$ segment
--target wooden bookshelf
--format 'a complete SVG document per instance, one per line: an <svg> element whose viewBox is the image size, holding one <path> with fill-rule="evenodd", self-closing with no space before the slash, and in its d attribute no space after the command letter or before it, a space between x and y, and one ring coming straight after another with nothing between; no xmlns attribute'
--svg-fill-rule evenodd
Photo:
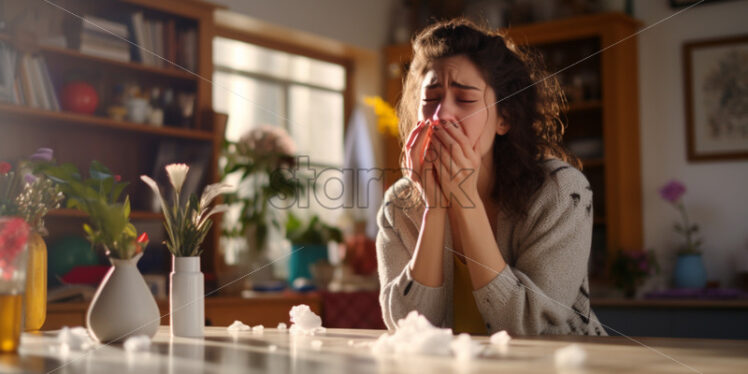
<svg viewBox="0 0 748 374"><path fill-rule="evenodd" d="M587 100L589 101L575 102L570 104L566 111L568 113L573 112L577 112L593 110L602 110L603 104L601 100Z"/></svg>
<svg viewBox="0 0 748 374"><path fill-rule="evenodd" d="M69 126L80 126L94 128L101 128L118 131L140 133L144 135L150 135L169 138L178 138L205 141L209 141L213 140L214 134L207 131L178 128L165 125L162 127L158 127L142 124L123 121L119 121L107 118L66 112L60 112L17 105L7 104L0 104L0 112L4 113L9 117L20 118L26 120L28 125L50 126L49 125L59 126L62 124Z"/></svg>
<svg viewBox="0 0 748 374"><path fill-rule="evenodd" d="M52 89L62 105L63 86L70 80L84 81L96 89L99 105L93 115L44 109L27 105L0 103L0 124L4 132L0 139L0 160L16 161L27 157L40 147L53 148L58 163L72 163L85 174L92 160L98 160L129 183L125 191L131 202L131 218L138 231L146 231L152 239L151 244L158 247L165 236L161 222L163 215L159 212L152 212L152 194L138 177L143 174L165 178L161 163L166 162L205 162L199 189L218 180L217 163L224 137L224 123L213 121L217 117L212 110L212 38L214 34L213 13L217 5L195 0L69 0L64 3L70 14L61 10L57 15L64 20L60 35L65 37L67 46L74 45L75 35L82 36L85 30L68 28L80 21L71 15L91 16L126 25L128 29L128 39L133 40L133 14L142 13L146 20L175 24L173 36L179 37L180 33L194 33L194 43L178 43L171 55L190 56L195 65L193 73L167 64L143 64L132 54L128 62L87 54L74 49L42 44L29 37L29 30L13 29L0 34L0 40L14 47L17 52L43 59L52 82ZM182 92L194 96L191 114L178 113L182 116L180 123L165 121L157 126L109 118L107 108L117 105L121 87L136 86L141 89L138 95L147 95L158 89L173 89L175 96ZM58 239L70 235L82 235L81 224L86 215L71 209L58 209L49 213L47 225L50 235L46 238L48 246ZM214 229L204 244L203 271L211 276L215 273L214 260L217 256L218 230ZM149 105L158 106L160 102L149 97ZM42 2L28 6L50 7ZM108 43L101 48L107 49L114 46ZM163 40L167 44L167 34L162 34Z"/></svg>
<svg viewBox="0 0 748 374"><path fill-rule="evenodd" d="M200 79L194 72L190 72L175 65L169 64L167 68L145 65L138 62L125 62L92 55L80 52L72 49L55 46L40 44L31 47L46 56L51 56L52 58L69 59L83 64L90 63L94 63L98 65L106 65L110 68L115 68L120 70L162 77L168 77L172 79L179 79L193 81ZM0 33L0 41L12 42L12 38L6 34Z"/></svg>

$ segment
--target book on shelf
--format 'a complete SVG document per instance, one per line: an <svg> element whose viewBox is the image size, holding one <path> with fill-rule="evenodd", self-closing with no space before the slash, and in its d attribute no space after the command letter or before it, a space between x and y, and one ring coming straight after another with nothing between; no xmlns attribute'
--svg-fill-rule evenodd
<svg viewBox="0 0 748 374"><path fill-rule="evenodd" d="M0 101L18 104L17 100L18 96L18 90L16 84L15 73L16 69L17 53L15 50L5 43L0 42Z"/></svg>
<svg viewBox="0 0 748 374"><path fill-rule="evenodd" d="M44 59L40 56L33 56L29 54L21 54L9 44L0 42L0 101L20 105L27 105L32 107L55 111L60 111L60 105L48 67Z"/></svg>
<svg viewBox="0 0 748 374"><path fill-rule="evenodd" d="M131 61L130 50L130 45L127 40L129 31L127 25L97 17L86 15L83 20L83 24L80 35L80 40L79 51L85 54L126 62Z"/></svg>
<svg viewBox="0 0 748 374"><path fill-rule="evenodd" d="M197 57L196 53L197 33L195 28L178 28L176 20L146 19L142 12L134 12L130 17L129 28L132 41L138 46L130 46L132 61L138 61L146 65L171 68L175 64L194 70L196 66Z"/></svg>
<svg viewBox="0 0 748 374"><path fill-rule="evenodd" d="M38 56L33 57L27 54L23 54L19 60L20 64L16 78L17 84L16 84L18 95L14 95L14 104L27 105L37 108L55 111L60 111L60 104L51 79L48 68L43 58Z"/></svg>
<svg viewBox="0 0 748 374"><path fill-rule="evenodd" d="M90 15L83 15L82 28L84 33L88 32L93 33L99 33L117 38L128 38L128 28L126 24Z"/></svg>

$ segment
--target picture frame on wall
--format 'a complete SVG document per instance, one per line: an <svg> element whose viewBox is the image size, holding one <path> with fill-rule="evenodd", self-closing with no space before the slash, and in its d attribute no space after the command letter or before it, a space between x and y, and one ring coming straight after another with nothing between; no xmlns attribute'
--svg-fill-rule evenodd
<svg viewBox="0 0 748 374"><path fill-rule="evenodd" d="M683 46L685 108L687 143L687 156L689 161L727 160L748 159L748 34L730 37L686 42Z"/></svg>

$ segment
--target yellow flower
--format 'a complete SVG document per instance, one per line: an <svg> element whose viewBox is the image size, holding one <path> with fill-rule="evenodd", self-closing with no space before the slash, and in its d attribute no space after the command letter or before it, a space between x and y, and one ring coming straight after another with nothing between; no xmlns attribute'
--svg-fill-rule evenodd
<svg viewBox="0 0 748 374"><path fill-rule="evenodd" d="M377 128L380 133L388 133L396 138L399 132L398 125L399 121L395 109L388 103L379 96L369 96L364 98L364 103L371 107L372 107L378 119Z"/></svg>

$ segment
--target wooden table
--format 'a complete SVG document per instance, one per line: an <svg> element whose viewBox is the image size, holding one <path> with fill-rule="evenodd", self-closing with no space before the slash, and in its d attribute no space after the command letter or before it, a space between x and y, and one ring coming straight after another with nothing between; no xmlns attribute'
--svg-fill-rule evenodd
<svg viewBox="0 0 748 374"><path fill-rule="evenodd" d="M235 320L252 320L254 324L261 324L274 327L280 322L288 322L288 312L293 305L304 304L309 305L312 311L320 315L321 310L321 299L319 293L314 292L308 293L284 292L280 293L261 293L251 297L230 297L222 296L205 298L205 316L207 325L220 326L227 326ZM86 302L74 302L50 303L47 307L47 317L42 330L55 330L67 326L80 326L85 325L86 311L91 301ZM156 300L162 317L161 324L169 324L169 300Z"/></svg>
<svg viewBox="0 0 748 374"><path fill-rule="evenodd" d="M376 357L370 353L370 345L383 331L371 330L328 329L326 333L310 336L292 336L287 332L267 328L263 333L243 332L235 336L222 327L206 327L205 339L170 338L168 326L162 326L154 339L148 352L135 355L126 353L121 345L101 345L85 353L73 352L66 356L60 351L53 331L23 334L20 352L14 355L0 355L0 372L59 373L103 373L112 374L128 372L141 374L154 373L223 373L244 372L277 373L367 373L413 372L418 374L454 372L487 373L551 373L556 372L599 373L743 373L748 369L748 341L651 338L643 338L639 340L644 346L622 337L538 337L513 339L505 354L489 345L486 337L476 337L486 346L479 358L467 363L458 361L451 357L408 356L404 357ZM571 343L578 343L587 351L588 359L582 370L556 371L553 357L554 351ZM321 341L321 347L315 347L315 340Z"/></svg>

